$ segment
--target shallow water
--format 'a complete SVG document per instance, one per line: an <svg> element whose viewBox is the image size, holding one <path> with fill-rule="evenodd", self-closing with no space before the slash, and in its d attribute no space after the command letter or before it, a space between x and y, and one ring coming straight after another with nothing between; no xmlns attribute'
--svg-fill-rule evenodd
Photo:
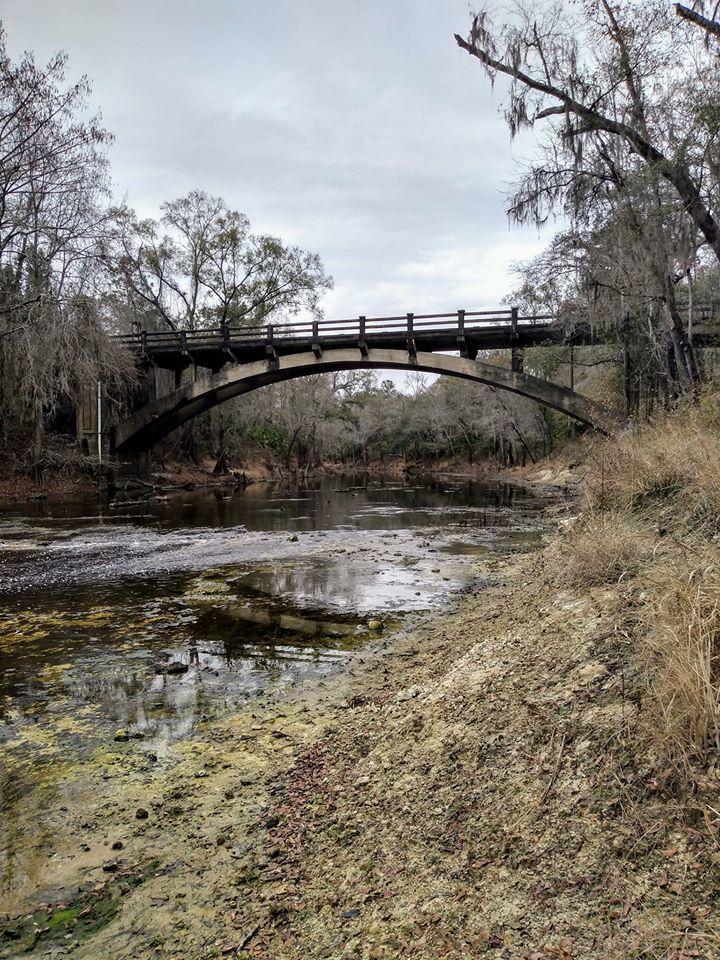
<svg viewBox="0 0 720 960"><path fill-rule="evenodd" d="M0 746L8 768L32 754L34 761L84 754L120 728L144 737L148 748L157 752L174 740L188 736L198 720L232 708L245 698L336 671L372 634L367 623L377 617L389 628L409 613L442 603L471 580L477 556L527 545L540 537L537 518L544 502L509 486L472 483L432 484L345 478L325 479L298 491L260 483L242 491L197 491L141 502L55 504L42 501L0 512Z"/></svg>
<svg viewBox="0 0 720 960"><path fill-rule="evenodd" d="M129 850L123 867L154 861L159 849L173 846L176 798L192 792L203 763L244 772L243 793L232 824L247 823L263 796L263 778L293 744L292 735L319 722L302 696L315 690L305 680L322 680L342 670L378 632L372 620L382 621L386 636L406 618L443 603L479 577L486 557L539 543L545 502L507 486L460 483L434 485L332 478L295 491L263 483L237 492L197 491L139 502L32 503L0 510L0 912L12 915L104 889L106 861L120 830ZM144 838L132 811L148 805L158 819ZM181 864L189 851L179 840L169 860ZM25 926L32 940L37 923L47 924L39 915ZM180 884L195 883L196 861ZM233 764L226 757L228 736L234 745ZM206 732L222 730L218 744ZM5 954L0 924L0 956Z"/></svg>

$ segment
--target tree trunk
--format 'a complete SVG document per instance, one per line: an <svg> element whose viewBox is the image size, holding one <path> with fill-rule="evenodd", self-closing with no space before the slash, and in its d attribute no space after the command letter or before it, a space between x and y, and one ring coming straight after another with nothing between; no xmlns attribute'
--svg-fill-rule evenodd
<svg viewBox="0 0 720 960"><path fill-rule="evenodd" d="M32 474L34 482L38 484L42 484L44 475L43 462L43 453L44 425L42 412L38 412L35 417L34 432L32 450Z"/></svg>
<svg viewBox="0 0 720 960"><path fill-rule="evenodd" d="M694 388L699 380L698 370L693 348L687 336L676 302L673 278L666 275L665 280L665 304L669 320L670 335L674 350L677 367L681 380L686 379Z"/></svg>
<svg viewBox="0 0 720 960"><path fill-rule="evenodd" d="M181 446L183 455L197 466L199 465L193 427L193 421L190 421L181 427Z"/></svg>

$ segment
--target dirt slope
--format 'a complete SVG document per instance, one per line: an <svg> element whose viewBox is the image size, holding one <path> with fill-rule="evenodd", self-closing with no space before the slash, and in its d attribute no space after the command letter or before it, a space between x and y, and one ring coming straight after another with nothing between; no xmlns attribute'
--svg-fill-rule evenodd
<svg viewBox="0 0 720 960"><path fill-rule="evenodd" d="M82 771L85 802L38 812L53 838L47 883L65 885L54 908L10 923L0 942L5 957L160 958L191 960L226 957L267 960L365 958L632 958L720 958L720 925L716 900L720 887L720 770L711 767L697 777L692 792L644 746L640 697L629 641L632 595L617 587L580 596L556 589L545 552L486 564L499 585L460 598L450 610L419 619L418 626L359 655L345 676L302 694L297 702L260 703L220 721L210 721L177 757L151 763L137 743L115 744Z"/></svg>
<svg viewBox="0 0 720 960"><path fill-rule="evenodd" d="M332 730L302 754L267 822L269 847L258 836L257 860L241 888L235 919L238 929L254 932L245 944L246 956L274 958L479 957L535 958L720 957L720 929L715 902L720 886L716 838L709 834L708 809L719 807L720 775L711 770L695 796L686 796L641 744L638 728L638 691L622 621L624 602L610 590L580 598L556 590L546 575L543 554L513 562L503 573L506 584L463 600L451 616L425 626L357 678L343 712Z"/></svg>

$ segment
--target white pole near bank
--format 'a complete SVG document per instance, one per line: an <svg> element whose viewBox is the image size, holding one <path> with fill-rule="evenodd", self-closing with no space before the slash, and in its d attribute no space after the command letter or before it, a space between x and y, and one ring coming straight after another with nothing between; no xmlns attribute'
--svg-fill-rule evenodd
<svg viewBox="0 0 720 960"><path fill-rule="evenodd" d="M97 442L98 462L100 466L102 463L102 385L99 380L97 383Z"/></svg>

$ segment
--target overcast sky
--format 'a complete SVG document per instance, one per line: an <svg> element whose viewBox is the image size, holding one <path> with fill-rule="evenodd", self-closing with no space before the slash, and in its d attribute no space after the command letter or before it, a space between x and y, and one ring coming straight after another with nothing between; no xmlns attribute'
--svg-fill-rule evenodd
<svg viewBox="0 0 720 960"><path fill-rule="evenodd" d="M0 0L0 13L12 57L31 49L42 62L60 48L70 55L70 77L87 74L93 82L93 100L116 139L111 151L114 187L141 215L157 215L159 204L198 188L223 196L229 204L248 215L255 231L272 233L320 254L336 285L324 302L327 317L495 307L511 285L510 262L530 256L545 244L536 231L508 227L502 192L513 177L514 163L507 130L497 111L501 88L494 95L479 66L455 46L453 32L467 33L469 14L467 0Z"/></svg>

